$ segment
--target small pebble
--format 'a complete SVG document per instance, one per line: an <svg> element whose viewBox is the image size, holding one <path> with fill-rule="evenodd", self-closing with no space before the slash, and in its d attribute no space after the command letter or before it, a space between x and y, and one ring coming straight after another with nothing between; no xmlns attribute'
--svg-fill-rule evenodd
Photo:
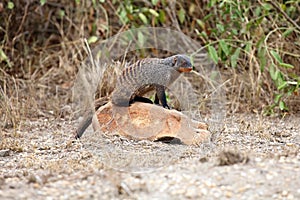
<svg viewBox="0 0 300 200"><path fill-rule="evenodd" d="M5 157L10 155L10 150L8 149L3 149L5 150L0 150L0 157Z"/></svg>

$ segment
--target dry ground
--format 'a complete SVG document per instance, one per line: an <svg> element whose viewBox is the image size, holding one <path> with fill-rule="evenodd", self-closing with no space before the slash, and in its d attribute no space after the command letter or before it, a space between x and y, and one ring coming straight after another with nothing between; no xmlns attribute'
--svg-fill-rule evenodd
<svg viewBox="0 0 300 200"><path fill-rule="evenodd" d="M80 141L73 141L74 122L50 119L43 119L36 121L29 121L23 124L19 131L9 130L1 131L0 139L0 199L189 199L300 199L300 156L299 152L300 144L300 115L287 116L283 119L275 118L266 118L251 114L239 114L227 118L223 130L214 134L214 142L196 147L174 144L155 143L144 141L137 142L114 136L115 137L102 136L89 130Z"/></svg>

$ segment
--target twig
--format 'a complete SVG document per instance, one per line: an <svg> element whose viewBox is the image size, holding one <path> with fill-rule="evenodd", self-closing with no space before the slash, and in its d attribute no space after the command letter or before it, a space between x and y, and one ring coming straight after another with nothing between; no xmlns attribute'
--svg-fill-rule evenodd
<svg viewBox="0 0 300 200"><path fill-rule="evenodd" d="M27 1L25 8L25 12L22 18L21 23L17 32L16 35L19 33L20 33L20 32L23 27L23 25L28 14L28 8L30 3L28 2Z"/></svg>

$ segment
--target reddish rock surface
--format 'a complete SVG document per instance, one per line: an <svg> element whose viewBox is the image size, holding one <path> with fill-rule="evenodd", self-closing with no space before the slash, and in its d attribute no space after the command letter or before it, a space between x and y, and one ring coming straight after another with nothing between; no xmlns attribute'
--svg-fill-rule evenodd
<svg viewBox="0 0 300 200"><path fill-rule="evenodd" d="M183 143L188 145L195 144L200 144L209 140L211 135L206 124L201 122L192 120L187 116L176 110L169 110L153 104L136 102L129 107L119 107L112 105L109 101L109 103L99 108L96 112L93 118L93 122L92 122L94 131L100 130L109 133L116 133L125 136L129 138L141 140L145 139L153 141L165 138L178 138Z"/></svg>

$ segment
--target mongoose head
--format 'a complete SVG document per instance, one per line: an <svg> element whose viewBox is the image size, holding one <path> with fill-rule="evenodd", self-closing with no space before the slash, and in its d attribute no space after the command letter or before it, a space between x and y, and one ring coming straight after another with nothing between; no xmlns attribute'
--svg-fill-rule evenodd
<svg viewBox="0 0 300 200"><path fill-rule="evenodd" d="M174 69L181 73L182 72L190 72L193 68L193 66L192 66L190 58L188 56L179 54L180 55L175 55L170 57L172 60L173 67L176 68Z"/></svg>

